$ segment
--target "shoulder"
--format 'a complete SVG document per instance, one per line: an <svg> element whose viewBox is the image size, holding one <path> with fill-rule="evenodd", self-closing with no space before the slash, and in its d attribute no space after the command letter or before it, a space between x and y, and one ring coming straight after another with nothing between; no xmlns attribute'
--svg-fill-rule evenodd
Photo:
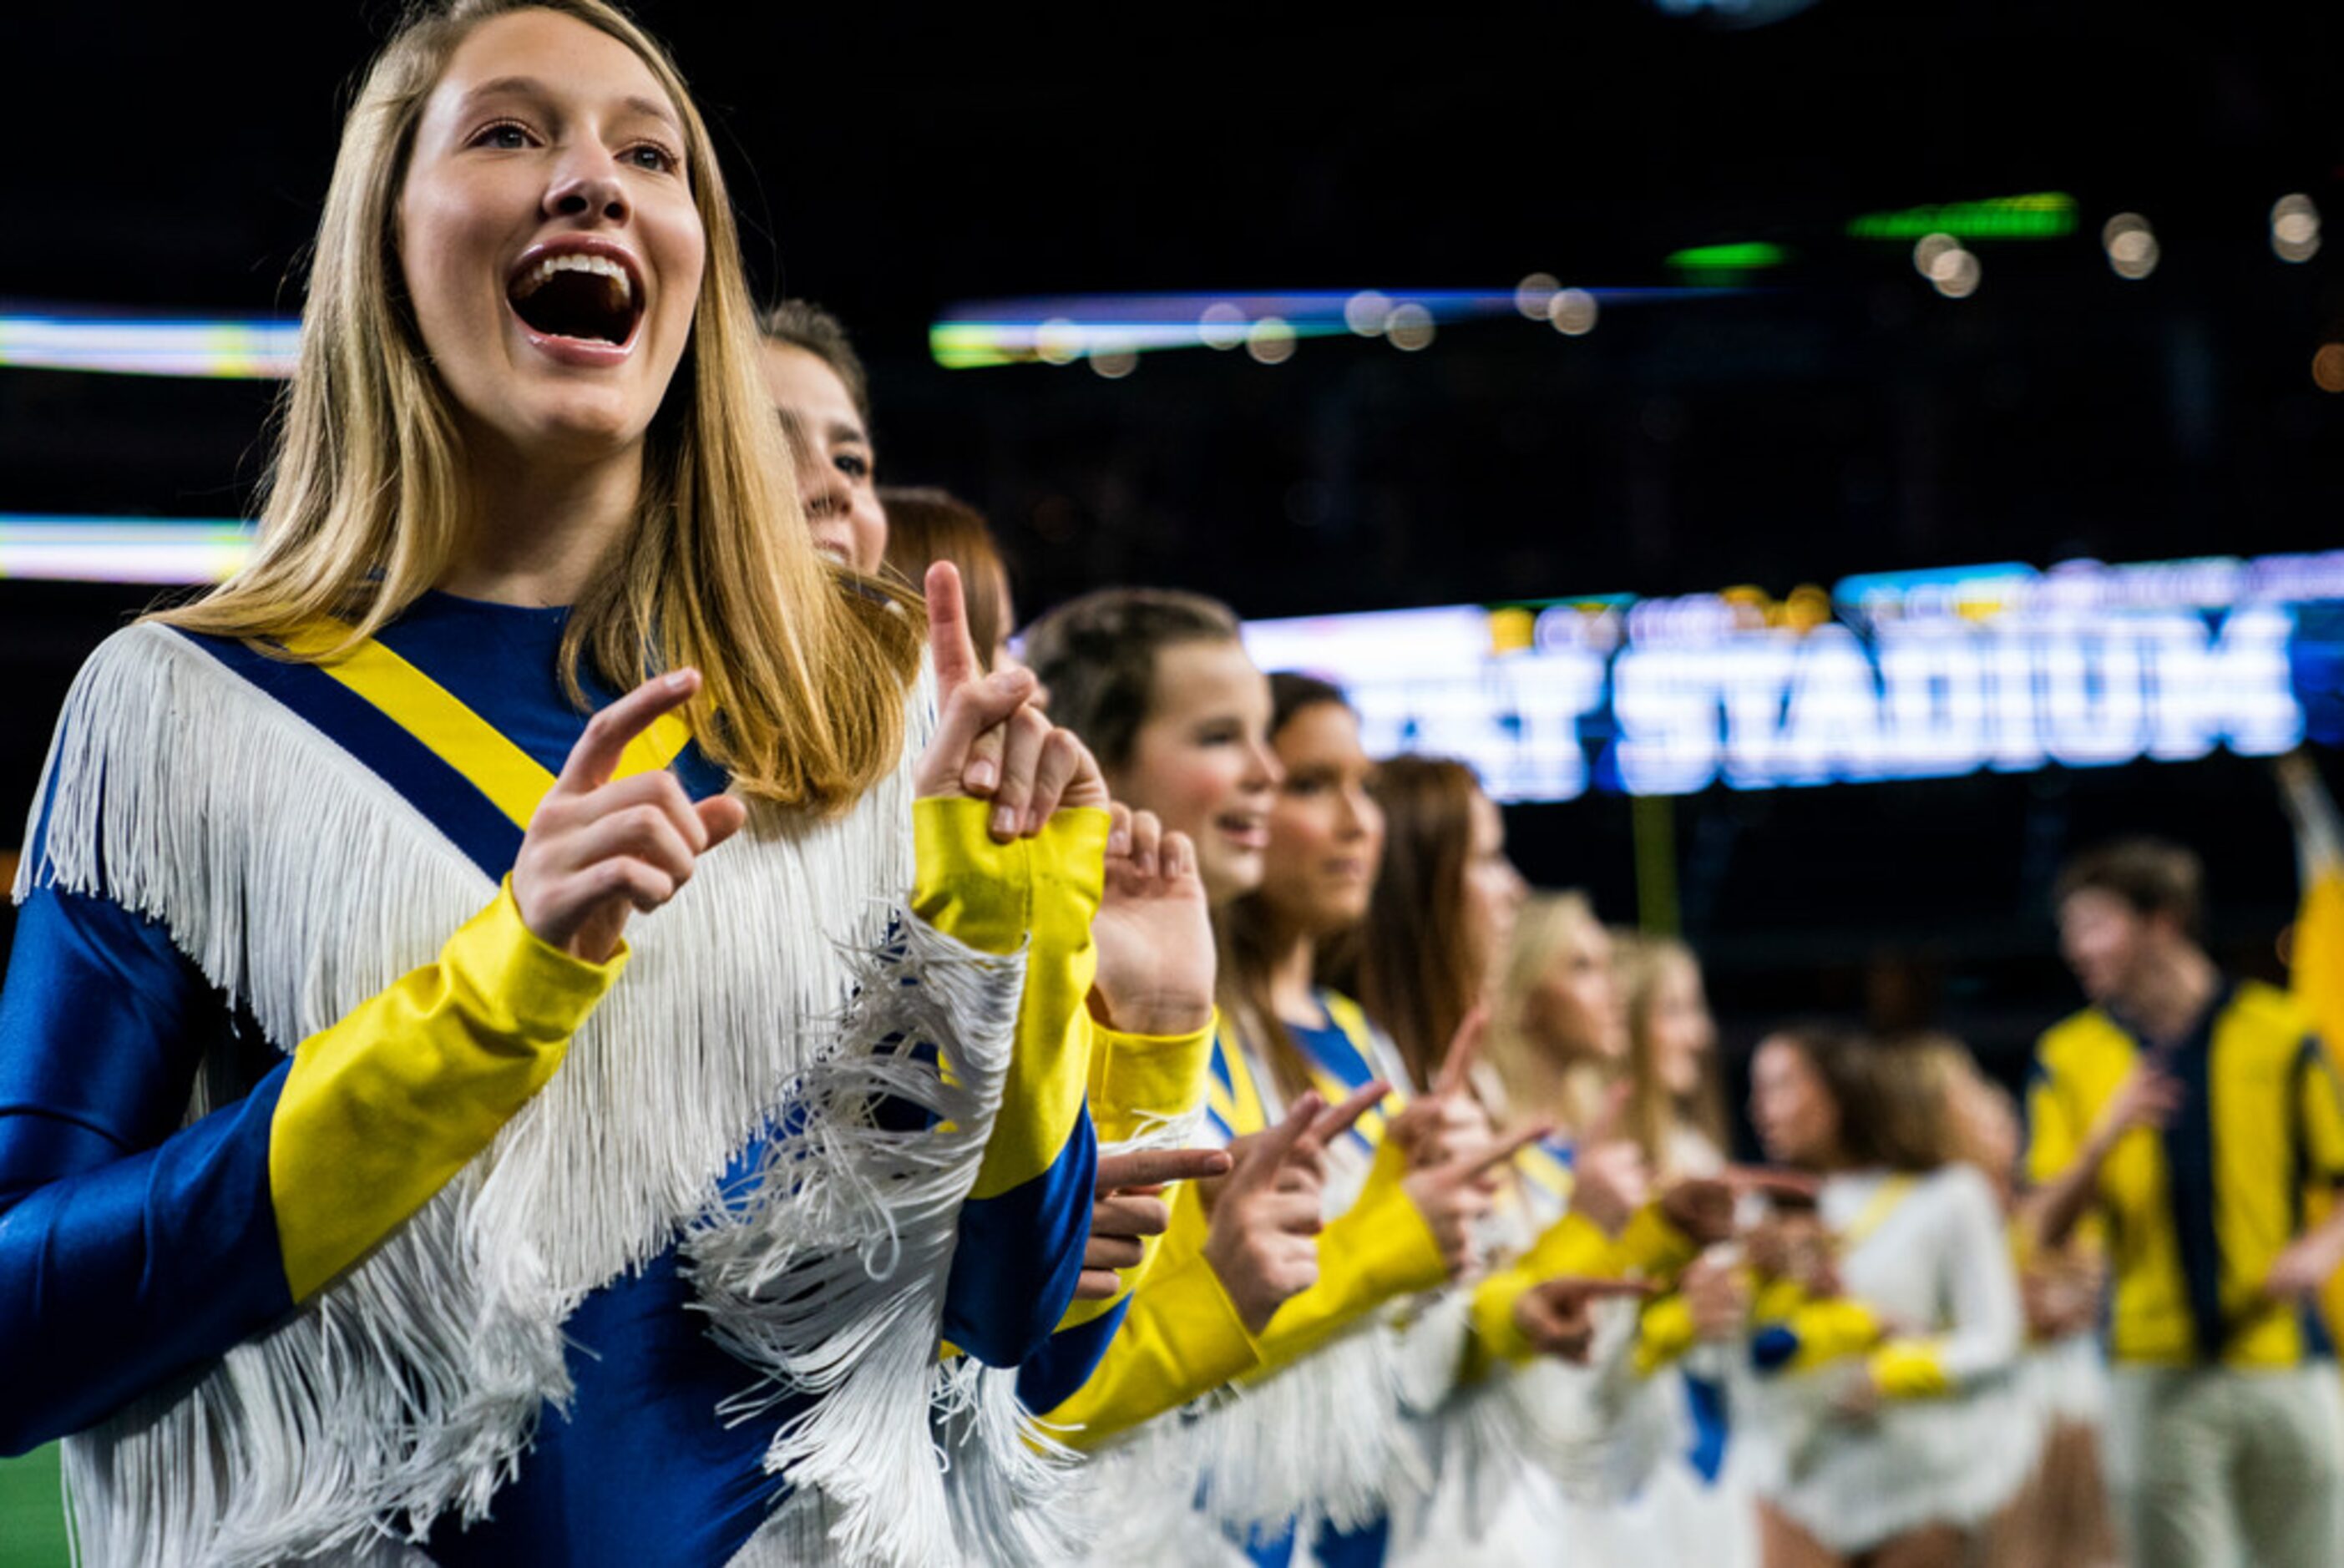
<svg viewBox="0 0 2344 1568"><path fill-rule="evenodd" d="M1999 1208L1993 1187L1982 1172L1965 1161L1955 1161L1927 1173L1921 1179L1921 1190L1929 1195L1934 1202L1963 1215L1982 1214L1991 1219Z"/></svg>
<svg viewBox="0 0 2344 1568"><path fill-rule="evenodd" d="M2036 1053L2036 1074L2056 1078L2086 1067L2092 1059L2127 1049L2130 1042L2102 1010L2093 1007L2080 1010L2053 1025L2039 1037Z"/></svg>
<svg viewBox="0 0 2344 1568"><path fill-rule="evenodd" d="M2256 1031L2285 1037L2290 1044L2299 1043L2312 1031L2311 1019L2298 1001L2287 993L2262 982L2248 980L2238 983L2225 1011L2225 1025L2243 1024Z"/></svg>

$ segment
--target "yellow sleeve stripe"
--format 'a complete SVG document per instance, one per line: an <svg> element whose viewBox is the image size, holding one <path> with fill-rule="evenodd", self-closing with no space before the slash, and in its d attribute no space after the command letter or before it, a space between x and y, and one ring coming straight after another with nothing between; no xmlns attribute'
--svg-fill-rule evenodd
<svg viewBox="0 0 2344 1568"><path fill-rule="evenodd" d="M509 819L524 829L555 779L553 774L436 681L381 642L368 639L346 649L349 629L340 622L322 618L278 640L289 652L318 661L319 669L389 717L475 785ZM672 712L662 716L627 746L616 776L625 777L668 766L690 741L690 726Z"/></svg>
<svg viewBox="0 0 2344 1568"><path fill-rule="evenodd" d="M1226 1030L1218 1030L1217 1057L1228 1070L1230 1081L1225 1090L1216 1076L1211 1088L1217 1115L1227 1107L1223 1118L1236 1137L1261 1131L1268 1125L1264 1102L1242 1048L1233 1045Z"/></svg>

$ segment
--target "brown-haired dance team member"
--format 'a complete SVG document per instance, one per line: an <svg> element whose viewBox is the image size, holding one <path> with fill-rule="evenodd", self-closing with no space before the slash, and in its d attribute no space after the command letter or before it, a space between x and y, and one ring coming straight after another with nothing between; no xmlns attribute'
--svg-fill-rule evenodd
<svg viewBox="0 0 2344 1568"><path fill-rule="evenodd" d="M1802 1028L1769 1036L1753 1058L1752 1116L1770 1158L1824 1177L1817 1208L1830 1253L1809 1257L1781 1283L1806 1297L1845 1297L1869 1325L1844 1347L1856 1352L1825 1360L1832 1349L1761 1289L1752 1357L1774 1375L1752 1381L1736 1405L1735 1439L1751 1446L1766 1568L1940 1568L1962 1563L1972 1533L2016 1494L2035 1465L2038 1430L2009 1379L2024 1342L2020 1297L1994 1193L1975 1168L1952 1161L1911 1062L1856 1037Z"/></svg>
<svg viewBox="0 0 2344 1568"><path fill-rule="evenodd" d="M2132 839L2083 854L2063 869L2055 892L2062 949L2092 1007L2049 1029L2039 1043L2029 1107L2034 1221L2043 1245L2058 1246L2088 1217L2103 1219L2115 1289L2107 1333L2112 1370L2108 1471L2130 1551L2145 1568L2235 1561L2291 1566L2344 1561L2337 1501L2344 1472L2337 1377L2309 1301L2344 1258L2344 1206L2309 1231L2299 1219L2306 1172L2331 1186L2344 1180L2344 1114L2334 1066L2294 1001L2271 987L2224 976L2197 939L2203 873L2195 855L2168 843Z"/></svg>
<svg viewBox="0 0 2344 1568"><path fill-rule="evenodd" d="M921 687L918 618L811 550L769 408L731 210L707 130L665 54L608 5L464 0L422 12L388 44L353 102L328 197L255 560L213 595L110 638L75 684L36 805L0 1029L0 1274L39 1286L0 1292L0 1425L11 1450L62 1434L80 1550L106 1564L340 1561L468 1563L938 1562L955 1552L928 1424L938 1339L1013 1363L1048 1333L1081 1273L1093 1146L1079 1097L1019 1098L1032 1062L1064 1061L1068 987L1099 895L1107 798L1086 752L1027 705L1028 675L979 676L947 572L930 607L941 717Z"/></svg>

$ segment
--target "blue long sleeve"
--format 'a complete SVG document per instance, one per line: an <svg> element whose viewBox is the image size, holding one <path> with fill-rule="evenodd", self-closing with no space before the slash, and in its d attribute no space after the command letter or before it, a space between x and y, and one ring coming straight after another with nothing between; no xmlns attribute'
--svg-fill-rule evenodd
<svg viewBox="0 0 2344 1568"><path fill-rule="evenodd" d="M100 898L42 888L22 905L0 1012L0 1452L15 1453L86 1427L248 1339L292 1309L268 1189L269 1124L288 1067L281 1063L245 1098L181 1128L198 1058L230 1027L227 1010L157 926Z"/></svg>
<svg viewBox="0 0 2344 1568"><path fill-rule="evenodd" d="M1078 1116L1056 1159L1043 1173L999 1196L965 1199L957 1217L958 1240L946 1288L943 1330L947 1340L989 1365L1005 1367L1023 1363L1041 1353L1074 1298L1088 1239L1097 1152L1093 1124L1086 1112Z"/></svg>

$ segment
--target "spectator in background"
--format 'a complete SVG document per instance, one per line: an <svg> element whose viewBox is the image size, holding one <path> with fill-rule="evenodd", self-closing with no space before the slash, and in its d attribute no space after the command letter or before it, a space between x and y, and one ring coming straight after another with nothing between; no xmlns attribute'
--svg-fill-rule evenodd
<svg viewBox="0 0 2344 1568"><path fill-rule="evenodd" d="M2337 1494L2344 1478L2344 1407L2309 1304L2344 1257L2344 1210L2306 1231L2299 1217L2306 1171L2333 1187L2344 1179L2344 1108L2334 1070L2298 1004L2271 987L2223 976L2198 942L2203 869L2194 854L2167 843L2139 838L2107 845L2072 860L2055 887L2062 950L2091 1005L2041 1037L2029 1107L2033 1230L2043 1247L2059 1247L2087 1217L2105 1220L2112 1274L2110 1477L2131 1550L2143 1568L2248 1561L2279 1568L2344 1562Z"/></svg>
<svg viewBox="0 0 2344 1568"><path fill-rule="evenodd" d="M1714 1174L1724 1163L1728 1140L1724 1092L1714 1020L1709 1009L1698 959L1688 946L1674 937L1616 931L1612 935L1615 972L1626 1012L1628 1078L1632 1087L1626 1124L1652 1168L1666 1178Z"/></svg>

